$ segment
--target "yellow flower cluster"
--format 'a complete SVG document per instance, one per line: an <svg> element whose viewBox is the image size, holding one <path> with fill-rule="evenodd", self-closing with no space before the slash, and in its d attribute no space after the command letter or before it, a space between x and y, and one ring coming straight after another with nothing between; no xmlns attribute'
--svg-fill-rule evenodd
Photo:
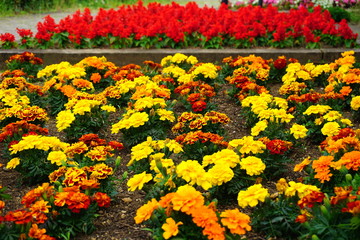
<svg viewBox="0 0 360 240"><path fill-rule="evenodd" d="M39 135L30 135L23 137L18 143L11 145L10 149L11 153L12 154L16 154L17 152L26 150L31 149L37 149L45 151L49 151L50 150L54 151L59 150L64 151L67 147L70 144L61 141L61 140L56 137L52 137Z"/></svg>
<svg viewBox="0 0 360 240"><path fill-rule="evenodd" d="M248 207L246 206L255 207L259 202L264 202L266 197L270 196L269 195L269 193L267 189L263 188L261 184L256 184L252 186L250 186L247 190L241 191L240 191L237 198L239 206L243 208Z"/></svg>
<svg viewBox="0 0 360 240"><path fill-rule="evenodd" d="M113 124L112 127L111 132L113 133L117 133L122 129L128 129L132 127L136 128L145 124L149 119L149 115L145 112L133 112L133 113L127 116L122 119L117 123Z"/></svg>
<svg viewBox="0 0 360 240"><path fill-rule="evenodd" d="M237 149L241 154L255 154L264 152L265 148L266 150L266 146L262 141L256 140L254 140L253 136L244 136L243 138L239 139L234 139L229 142L229 147Z"/></svg>

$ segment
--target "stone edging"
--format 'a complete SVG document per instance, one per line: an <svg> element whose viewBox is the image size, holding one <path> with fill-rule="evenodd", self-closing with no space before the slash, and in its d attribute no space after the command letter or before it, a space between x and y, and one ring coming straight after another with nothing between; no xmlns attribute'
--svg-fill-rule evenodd
<svg viewBox="0 0 360 240"><path fill-rule="evenodd" d="M251 54L262 57L265 59L276 58L283 55L289 58L293 58L298 59L301 63L305 63L309 61L315 63L328 63L341 57L341 53L351 50L355 52L356 59L360 59L360 49L329 48L323 49L286 49L260 48L258 49L151 49L147 50L143 49L51 49L41 50L37 49L29 50L18 49L0 50L0 70L5 69L5 61L11 56L15 54L19 54L25 51L33 52L36 56L42 58L44 61L44 65L56 64L62 61L67 61L73 64L81 60L86 57L93 56L105 56L107 60L112 62L119 66L127 65L131 63L141 65L146 60L150 60L158 63L164 57L178 53L182 53L186 55L194 55L202 62L222 63L221 62L223 58L232 56L234 58L238 56L247 56Z"/></svg>

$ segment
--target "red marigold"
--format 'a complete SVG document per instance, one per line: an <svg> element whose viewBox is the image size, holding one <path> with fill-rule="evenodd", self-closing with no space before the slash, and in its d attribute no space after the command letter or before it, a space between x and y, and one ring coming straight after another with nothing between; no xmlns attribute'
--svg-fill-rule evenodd
<svg viewBox="0 0 360 240"><path fill-rule="evenodd" d="M192 110L195 112L202 112L205 108L206 110L207 104L207 103L203 101L197 101L193 103L192 106Z"/></svg>
<svg viewBox="0 0 360 240"><path fill-rule="evenodd" d="M6 220L4 221L15 222L15 224L25 224L30 222L33 218L32 213L24 210L18 210L14 211L11 211L6 214L4 218Z"/></svg>
<svg viewBox="0 0 360 240"><path fill-rule="evenodd" d="M111 198L105 193L100 192L96 192L93 197L93 200L96 201L99 207L108 207L110 206Z"/></svg>

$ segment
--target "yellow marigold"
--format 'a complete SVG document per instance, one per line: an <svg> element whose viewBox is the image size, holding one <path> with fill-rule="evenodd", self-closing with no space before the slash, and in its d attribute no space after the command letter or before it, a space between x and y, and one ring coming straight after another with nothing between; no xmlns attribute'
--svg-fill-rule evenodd
<svg viewBox="0 0 360 240"><path fill-rule="evenodd" d="M339 120L341 121L340 122L348 126L353 126L353 124L350 119L343 118Z"/></svg>
<svg viewBox="0 0 360 240"><path fill-rule="evenodd" d="M177 235L179 231L178 226L184 224L181 221L177 223L171 218L167 218L166 221L167 222L162 225L162 228L164 231L163 235L164 239L168 239L172 237Z"/></svg>
<svg viewBox="0 0 360 240"><path fill-rule="evenodd" d="M217 185L218 186L230 181L234 177L234 173L232 169L227 165L217 164L216 163L213 167L208 170L208 177L211 184L213 186Z"/></svg>
<svg viewBox="0 0 360 240"><path fill-rule="evenodd" d="M250 186L247 190L241 191L240 191L237 198L239 206L243 208L247 207L248 206L252 207L256 206L259 202L259 201L264 202L266 197L269 196L268 190L264 188L263 188L261 184L256 184L252 186Z"/></svg>
<svg viewBox="0 0 360 240"><path fill-rule="evenodd" d="M168 110L164 109L157 109L156 112L160 117L160 120L164 121L169 120L167 121L173 122L175 121L175 117L173 111Z"/></svg>
<svg viewBox="0 0 360 240"><path fill-rule="evenodd" d="M211 63L203 63L195 68L195 69L192 73L192 74L197 75L201 74L206 78L214 79L218 76L217 71L217 69L215 65Z"/></svg>
<svg viewBox="0 0 360 240"><path fill-rule="evenodd" d="M130 191L135 191L136 189L140 189L139 190L143 188L144 184L152 180L152 176L151 174L147 174L145 170L144 172L143 172L139 174L134 175L133 177L129 179L127 183L128 189Z"/></svg>
<svg viewBox="0 0 360 240"><path fill-rule="evenodd" d="M295 139L304 138L306 137L308 130L305 126L301 125L295 123L290 129L290 133L294 136Z"/></svg>
<svg viewBox="0 0 360 240"><path fill-rule="evenodd" d="M136 128L145 124L149 119L149 115L145 112L136 112L132 114L127 118L124 118L117 123L112 125L111 133L117 133L122 129L128 129L131 127L132 127Z"/></svg>
<svg viewBox="0 0 360 240"><path fill-rule="evenodd" d="M254 139L252 136L245 136L241 139L236 139L232 140L229 142L229 146L235 148L239 149L239 152L243 154L247 154L251 153L254 154L261 153L266 149L266 145L263 142L255 140Z"/></svg>
<svg viewBox="0 0 360 240"><path fill-rule="evenodd" d="M278 192L282 193L286 192L285 191L288 187L289 186L286 180L287 179L281 178L280 178L276 184L276 188Z"/></svg>
<svg viewBox="0 0 360 240"><path fill-rule="evenodd" d="M244 235L247 231L251 231L250 221L250 217L247 215L241 212L237 209L232 209L234 210L226 210L220 214L221 219L221 223L230 230L231 233L234 234Z"/></svg>
<svg viewBox="0 0 360 240"><path fill-rule="evenodd" d="M9 169L13 169L17 167L20 163L20 158L16 157L17 158L13 158L7 163L6 168Z"/></svg>
<svg viewBox="0 0 360 240"><path fill-rule="evenodd" d="M56 164L57 166L61 166L66 164L67 160L67 158L66 154L62 151L53 151L49 153L47 159L48 160L53 164Z"/></svg>
<svg viewBox="0 0 360 240"><path fill-rule="evenodd" d="M166 147L170 149L169 150L177 154L181 152L183 152L183 150L182 145L177 142L173 139L166 139L165 142Z"/></svg>
<svg viewBox="0 0 360 240"><path fill-rule="evenodd" d="M328 112L331 108L330 106L326 105L311 105L311 106L307 108L307 109L303 114L305 115L318 114L322 115Z"/></svg>
<svg viewBox="0 0 360 240"><path fill-rule="evenodd" d="M207 155L203 157L202 165L205 167L211 164L220 165L224 165L228 166L232 168L236 166L240 161L240 158L238 154L237 153L230 149L223 149L223 150L216 152L215 153L211 155Z"/></svg>
<svg viewBox="0 0 360 240"><path fill-rule="evenodd" d="M188 63L194 65L198 63L198 60L195 56L191 55L186 59L187 64Z"/></svg>
<svg viewBox="0 0 360 240"><path fill-rule="evenodd" d="M76 101L75 105L72 108L73 113L75 114L84 115L86 111L87 112L91 112L92 109L96 106L98 106L102 104L101 101L88 99L83 99ZM68 106L68 105L71 101L71 99L67 105L66 103L66 108L69 109Z"/></svg>
<svg viewBox="0 0 360 240"><path fill-rule="evenodd" d="M110 105L103 105L102 107L101 105L101 110L103 110L107 112L116 112L116 108L114 106Z"/></svg>
<svg viewBox="0 0 360 240"><path fill-rule="evenodd" d="M131 152L131 159L127 165L128 166L132 165L134 163L132 162L138 161L142 159L147 158L150 154L154 152L154 150L150 145L149 147L148 142L144 142L132 147Z"/></svg>
<svg viewBox="0 0 360 240"><path fill-rule="evenodd" d="M11 145L10 152L11 150L11 154L16 154L17 152L29 149L37 149L45 151L54 150L65 150L68 145L69 147L69 144L62 142L56 137L52 137L40 135L30 135L23 137L22 140L15 144Z"/></svg>
<svg viewBox="0 0 360 240"><path fill-rule="evenodd" d="M336 122L328 122L326 123L325 123L321 130L322 134L330 137L333 136L337 135L339 133L340 129L340 125Z"/></svg>
<svg viewBox="0 0 360 240"><path fill-rule="evenodd" d="M192 74L183 74L185 75L181 75L177 80L179 83L184 84L188 83L193 81L195 76Z"/></svg>
<svg viewBox="0 0 360 240"><path fill-rule="evenodd" d="M302 198L313 191L321 192L319 191L321 190L317 187L313 185L308 185L301 183L297 183L293 181L288 182L289 186L285 191L285 195L289 197L291 196L295 196L297 194L299 198Z"/></svg>
<svg viewBox="0 0 360 240"><path fill-rule="evenodd" d="M342 118L342 114L340 112L336 111L330 111L324 115L323 118L328 121L332 121L337 120L341 118Z"/></svg>
<svg viewBox="0 0 360 240"><path fill-rule="evenodd" d="M356 96L352 98L350 105L353 110L357 111L360 107L360 96Z"/></svg>
<svg viewBox="0 0 360 240"><path fill-rule="evenodd" d="M188 160L186 161L182 161L176 168L176 172L178 176L182 178L191 185L192 185L196 184L200 186L203 186L208 189L212 186L210 184L204 185L205 182L207 182L206 176L207 176L206 172L202 166L200 165L198 161L194 160Z"/></svg>
<svg viewBox="0 0 360 240"><path fill-rule="evenodd" d="M170 61L174 63L178 63L178 64L183 62L187 60L188 57L184 54L181 53L177 53L173 55Z"/></svg>
<svg viewBox="0 0 360 240"><path fill-rule="evenodd" d="M159 204L156 199L153 199L149 201L144 205L142 206L137 210L136 215L134 218L136 224L139 224L149 219L151 216L154 210L156 210L159 206Z"/></svg>
<svg viewBox="0 0 360 240"><path fill-rule="evenodd" d="M191 213L192 209L197 208L200 206L204 205L204 198L201 193L201 192L198 191L193 187L189 185L182 185L184 186L180 186L174 195L171 201L173 205L173 209L177 211L181 211L187 214Z"/></svg>
<svg viewBox="0 0 360 240"><path fill-rule="evenodd" d="M249 156L245 158L243 158L241 159L240 164L240 168L246 170L246 173L251 176L260 174L265 170L266 166L262 161L261 159L253 156Z"/></svg>
<svg viewBox="0 0 360 240"><path fill-rule="evenodd" d="M170 67L163 68L162 72L165 76L167 75L171 76L175 78L177 78L187 73L186 72L184 69L183 69L177 66L168 66Z"/></svg>
<svg viewBox="0 0 360 240"><path fill-rule="evenodd" d="M255 126L251 128L251 136L257 136L263 131L267 128L268 124L267 120L260 120L262 121L258 121L255 125Z"/></svg>

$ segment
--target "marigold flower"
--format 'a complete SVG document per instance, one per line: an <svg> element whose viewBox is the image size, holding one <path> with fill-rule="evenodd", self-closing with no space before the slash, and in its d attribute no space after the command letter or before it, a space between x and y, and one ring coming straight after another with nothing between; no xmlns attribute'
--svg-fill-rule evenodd
<svg viewBox="0 0 360 240"><path fill-rule="evenodd" d="M57 123L56 126L59 132L69 127L72 123L76 119L74 114L69 110L65 110L60 112L59 112L56 118Z"/></svg>
<svg viewBox="0 0 360 240"><path fill-rule="evenodd" d="M264 188L263 188L261 184L256 184L252 186L250 186L247 190L241 191L240 191L237 198L239 206L243 208L247 207L248 206L252 207L256 206L259 202L259 201L264 202L266 197L269 196L268 190Z"/></svg>
<svg viewBox="0 0 360 240"><path fill-rule="evenodd" d="M211 164L220 165L226 165L232 168L233 168L240 162L240 158L238 154L236 154L236 152L230 149L223 149L223 150L216 152L215 153L211 155L207 155L203 157L202 165L205 167Z"/></svg>
<svg viewBox="0 0 360 240"><path fill-rule="evenodd" d="M89 177L91 179L106 179L108 176L113 174L113 168L109 166L104 163L100 163L93 166L87 167L86 166L86 171L90 172L91 173Z"/></svg>
<svg viewBox="0 0 360 240"><path fill-rule="evenodd" d="M13 222L16 224L26 224L33 220L32 212L30 212L23 210L17 210L15 211L11 211L7 213L4 217L5 221L12 222Z"/></svg>
<svg viewBox="0 0 360 240"><path fill-rule="evenodd" d="M299 172L303 170L304 168L305 167L309 165L311 163L310 156L306 158L305 158L302 162L296 165L295 164L294 170L295 172Z"/></svg>
<svg viewBox="0 0 360 240"><path fill-rule="evenodd" d="M340 125L336 122L329 122L325 123L321 130L322 134L328 136L334 136L338 134L340 130Z"/></svg>
<svg viewBox="0 0 360 240"><path fill-rule="evenodd" d="M287 179L281 178L280 178L276 184L276 188L278 192L283 193L284 193L287 187L289 186L286 180Z"/></svg>
<svg viewBox="0 0 360 240"><path fill-rule="evenodd" d="M321 192L315 191L313 191L306 195L297 202L298 206L302 209L306 207L312 208L313 207L315 203L321 203L325 197L325 194Z"/></svg>
<svg viewBox="0 0 360 240"><path fill-rule="evenodd" d="M29 237L37 239L42 239L42 238L46 232L46 229L39 229L37 224L32 224L32 225L29 231Z"/></svg>
<svg viewBox="0 0 360 240"><path fill-rule="evenodd" d="M47 159L48 160L53 164L56 164L57 166L61 166L66 164L67 160L67 157L65 153L61 151L53 151L49 153Z"/></svg>
<svg viewBox="0 0 360 240"><path fill-rule="evenodd" d="M290 129L290 133L293 134L293 135L295 139L304 138L306 137L308 130L305 126L297 124L293 124L293 125Z"/></svg>
<svg viewBox="0 0 360 240"><path fill-rule="evenodd" d="M250 217L246 214L242 213L237 209L232 209L234 210L226 210L220 214L222 224L229 229L232 234L236 234L243 235L247 232L245 231L249 231L253 228L249 225L250 221Z"/></svg>
<svg viewBox="0 0 360 240"><path fill-rule="evenodd" d="M144 172L143 172L139 174L134 175L131 179L128 180L127 185L129 187L128 190L130 191L134 191L137 189L142 189L145 183L146 183L152 180L152 176L151 174L147 174L145 170Z"/></svg>
<svg viewBox="0 0 360 240"><path fill-rule="evenodd" d="M136 224L139 224L149 219L151 216L154 210L155 210L159 207L159 203L155 200L157 199L152 199L138 209L137 210L136 215L134 218Z"/></svg>
<svg viewBox="0 0 360 240"><path fill-rule="evenodd" d="M310 193L313 191L321 192L319 191L321 190L317 187L313 185L308 185L301 183L297 183L293 181L288 182L289 186L285 191L285 195L289 197L291 196L295 196L297 194L299 198L301 198Z"/></svg>
<svg viewBox="0 0 360 240"><path fill-rule="evenodd" d="M356 111L360 108L360 96L356 96L354 97L353 97L350 103L351 108Z"/></svg>
<svg viewBox="0 0 360 240"><path fill-rule="evenodd" d="M212 186L218 185L218 186L223 184L224 183L231 181L231 180L234 176L234 172L233 171L229 166L230 165L215 164L213 167L208 170L207 174L208 176L207 177L211 183Z"/></svg>
<svg viewBox="0 0 360 240"><path fill-rule="evenodd" d="M179 187L172 199L173 209L177 211L181 211L187 214L190 214L192 209L196 208L204 204L204 198L201 193L197 191L194 187L188 185L184 185Z"/></svg>
<svg viewBox="0 0 360 240"><path fill-rule="evenodd" d="M191 107L192 105L192 110L195 112L202 112L205 108L206 110L207 104L207 103L201 100L200 101L196 101L193 103L192 103Z"/></svg>
<svg viewBox="0 0 360 240"><path fill-rule="evenodd" d="M95 202L96 201L99 207L108 207L110 206L111 198L105 193L100 192L96 192L92 198Z"/></svg>
<svg viewBox="0 0 360 240"><path fill-rule="evenodd" d="M139 127L143 125L148 121L149 121L149 115L145 112L136 112L132 114L127 118L125 118L119 121L119 122L112 125L112 129L111 132L113 133L117 133L122 129L128 129L131 127L135 128Z"/></svg>
<svg viewBox="0 0 360 240"><path fill-rule="evenodd" d="M257 136L268 127L268 121L266 120L260 120L262 121L258 121L255 125L255 126L251 128L251 136Z"/></svg>
<svg viewBox="0 0 360 240"><path fill-rule="evenodd" d="M172 237L177 235L179 231L178 226L184 224L181 221L177 223L171 218L167 218L165 223L162 226L163 231L164 229L163 237L166 239L168 239Z"/></svg>
<svg viewBox="0 0 360 240"><path fill-rule="evenodd" d="M262 161L261 159L253 156L249 156L245 158L243 158L241 159L240 164L240 168L246 170L246 173L251 176L260 174L265 170L266 166Z"/></svg>
<svg viewBox="0 0 360 240"><path fill-rule="evenodd" d="M7 163L6 168L9 169L13 169L17 167L20 163L20 161L21 159L17 157L15 158L13 158Z"/></svg>

